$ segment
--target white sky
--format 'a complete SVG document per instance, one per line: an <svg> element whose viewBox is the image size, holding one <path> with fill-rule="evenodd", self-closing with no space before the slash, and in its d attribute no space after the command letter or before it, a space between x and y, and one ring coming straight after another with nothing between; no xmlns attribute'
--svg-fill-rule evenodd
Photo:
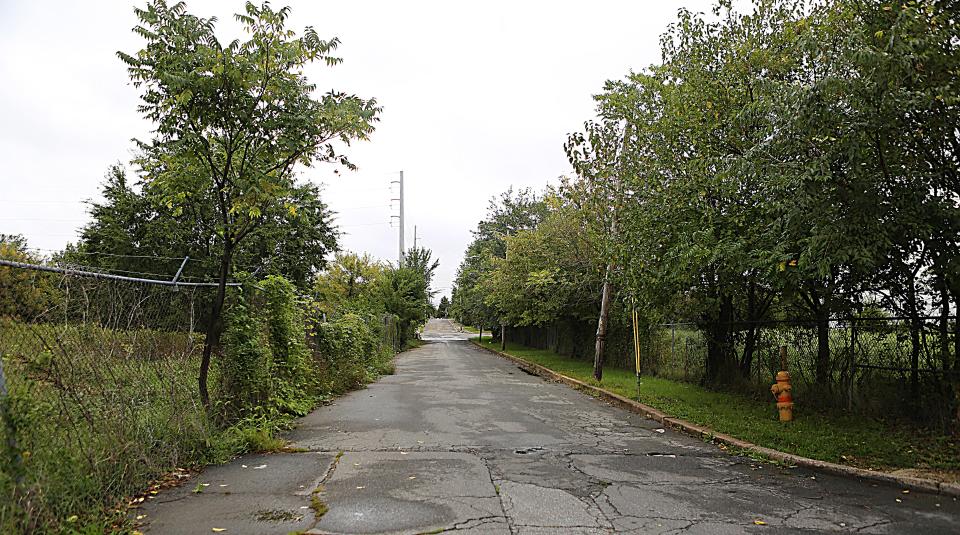
<svg viewBox="0 0 960 535"><path fill-rule="evenodd" d="M395 262L397 254L397 230L390 227L390 182L405 170L407 248L413 244L414 224L422 241L441 261L434 286L446 295L474 226L484 214L489 198L512 186L540 188L570 170L562 147L567 135L593 116L592 98L604 82L659 61L659 36L682 5L696 11L710 11L709 1L486 1L482 2L350 1L330 2L290 0L292 29L314 26L322 38L339 36L344 64L331 69L318 65L308 74L321 90L335 89L377 99L384 109L373 140L352 146L348 153L361 170L336 177L328 165L304 171L303 178L325 184L325 201L334 209L345 234L341 246ZM115 51L136 52L143 42L129 30L136 24L131 1L78 1L0 0L0 233L24 234L32 247L55 250L76 239L78 229L87 219L84 199L98 199L101 180L110 163L130 160L133 137L148 138L150 126L137 113L138 95ZM200 16L217 16L222 42L241 36L231 14L243 9L242 1L188 0L189 11Z"/></svg>

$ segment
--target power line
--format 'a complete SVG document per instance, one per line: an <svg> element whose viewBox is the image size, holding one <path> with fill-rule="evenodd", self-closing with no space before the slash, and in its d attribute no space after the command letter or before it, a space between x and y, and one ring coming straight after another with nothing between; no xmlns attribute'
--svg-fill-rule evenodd
<svg viewBox="0 0 960 535"><path fill-rule="evenodd" d="M22 199L0 199L0 203L13 204L86 204L87 200L44 200Z"/></svg>
<svg viewBox="0 0 960 535"><path fill-rule="evenodd" d="M179 261L183 260L183 257L174 257L150 255L129 255L100 252L90 252L70 251L69 254L116 257L121 258L131 258L152 259L175 260ZM34 248L28 248L28 250L41 251L55 253L64 253L65 251L61 250Z"/></svg>
<svg viewBox="0 0 960 535"><path fill-rule="evenodd" d="M350 225L337 225L338 228L365 227L368 226L389 225L392 223L387 222L377 222L375 223L352 224Z"/></svg>
<svg viewBox="0 0 960 535"><path fill-rule="evenodd" d="M79 223L84 222L88 219L85 218L83 219L73 218L69 219L55 218L0 218L0 221L25 222L68 222Z"/></svg>

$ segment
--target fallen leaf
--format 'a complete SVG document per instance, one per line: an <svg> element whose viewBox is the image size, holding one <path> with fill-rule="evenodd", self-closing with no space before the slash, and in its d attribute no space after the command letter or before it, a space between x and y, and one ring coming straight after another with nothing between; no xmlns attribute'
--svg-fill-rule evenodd
<svg viewBox="0 0 960 535"><path fill-rule="evenodd" d="M896 498L896 502L901 503L902 503L902 500L900 498Z"/></svg>
<svg viewBox="0 0 960 535"><path fill-rule="evenodd" d="M408 480L409 479L412 480L416 479L416 476L409 476Z"/></svg>
<svg viewBox="0 0 960 535"><path fill-rule="evenodd" d="M908 490L903 490L902 493L904 494L908 494L911 492Z"/></svg>
<svg viewBox="0 0 960 535"><path fill-rule="evenodd" d="M211 528L211 531L214 532L224 532L227 530L224 528Z"/></svg>
<svg viewBox="0 0 960 535"><path fill-rule="evenodd" d="M661 433L665 433L665 429L661 428L657 428L659 429L654 429L654 432Z"/></svg>
<svg viewBox="0 0 960 535"><path fill-rule="evenodd" d="M768 524L764 521L760 520L754 520L754 524L757 525L766 525Z"/></svg>
<svg viewBox="0 0 960 535"><path fill-rule="evenodd" d="M245 469L247 468L247 465L243 464L240 466Z"/></svg>
<svg viewBox="0 0 960 535"><path fill-rule="evenodd" d="M78 520L78 516L76 515L72 515L66 518L66 522L71 523L73 523L77 521Z"/></svg>
<svg viewBox="0 0 960 535"><path fill-rule="evenodd" d="M364 486L357 486L356 489L363 489L366 487Z"/></svg>
<svg viewBox="0 0 960 535"><path fill-rule="evenodd" d="M253 469L257 470L262 469L267 467L266 463L261 465L253 467Z"/></svg>

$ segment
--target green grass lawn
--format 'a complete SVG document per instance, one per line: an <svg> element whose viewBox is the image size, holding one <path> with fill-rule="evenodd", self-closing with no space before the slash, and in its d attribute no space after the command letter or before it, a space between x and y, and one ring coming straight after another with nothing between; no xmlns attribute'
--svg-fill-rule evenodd
<svg viewBox="0 0 960 535"><path fill-rule="evenodd" d="M804 410L803 400L795 400L795 422L779 423L773 398L766 402L741 395L710 390L696 385L642 375L639 400L668 414L759 445L815 459L872 469L921 468L960 470L960 442L957 438L936 434L906 425L880 421L843 413L826 413ZM613 368L605 368L602 384L592 378L592 362L572 359L546 350L534 349L514 344L507 344L507 353L632 399L637 399L637 381L633 371ZM501 344L484 339L483 345L499 350Z"/></svg>

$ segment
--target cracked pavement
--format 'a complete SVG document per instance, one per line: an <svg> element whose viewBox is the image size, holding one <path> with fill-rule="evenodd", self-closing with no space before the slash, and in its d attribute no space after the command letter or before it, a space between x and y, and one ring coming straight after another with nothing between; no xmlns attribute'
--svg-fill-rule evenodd
<svg viewBox="0 0 960 535"><path fill-rule="evenodd" d="M794 468L785 468L733 455L561 385L525 373L509 362L473 346L445 320L431 320L422 336L431 343L399 356L396 373L304 416L287 438L298 452L246 456L222 466L211 467L182 486L162 493L142 507L149 533L210 533L214 527L230 534L312 533L335 534L464 532L477 534L606 533L680 533L699 534L848 532L863 533L960 533L960 504L956 499ZM313 493L329 510L318 519L310 507Z"/></svg>

